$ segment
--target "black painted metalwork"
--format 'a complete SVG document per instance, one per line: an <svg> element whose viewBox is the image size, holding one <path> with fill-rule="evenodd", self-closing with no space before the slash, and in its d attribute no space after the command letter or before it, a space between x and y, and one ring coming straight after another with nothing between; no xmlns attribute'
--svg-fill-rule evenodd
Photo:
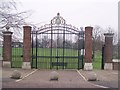
<svg viewBox="0 0 120 90"><path fill-rule="evenodd" d="M33 31L31 32L32 40L32 67L38 68L49 69L82 69L83 67L83 61L84 55L81 55L81 48L82 49L84 49L84 36L84 31L75 27L71 25L66 24L66 21L61 17L59 13L58 12L57 16L52 19L50 24L45 24L47 25L42 26L37 30L34 33ZM83 51L82 53L84 53L84 50Z"/></svg>
<svg viewBox="0 0 120 90"><path fill-rule="evenodd" d="M104 69L104 55L105 51L104 53L105 45L103 45L102 48L102 58L101 69Z"/></svg>

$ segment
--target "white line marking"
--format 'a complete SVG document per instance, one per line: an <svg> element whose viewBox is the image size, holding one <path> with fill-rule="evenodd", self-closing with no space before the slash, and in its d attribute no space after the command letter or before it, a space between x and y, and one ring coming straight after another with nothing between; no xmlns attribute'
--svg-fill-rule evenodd
<svg viewBox="0 0 120 90"><path fill-rule="evenodd" d="M77 70L78 74L86 81L88 80Z"/></svg>
<svg viewBox="0 0 120 90"><path fill-rule="evenodd" d="M39 69L37 69L33 71L20 79L19 79L14 82L18 82L29 76L38 70Z"/></svg>
<svg viewBox="0 0 120 90"><path fill-rule="evenodd" d="M92 83L87 81L87 79L80 73L81 72L77 70L78 74L86 81L91 84L98 87L105 88L110 88L105 86L94 84Z"/></svg>
<svg viewBox="0 0 120 90"><path fill-rule="evenodd" d="M89 83L95 86L103 88L110 88L108 87L99 85L88 82Z"/></svg>

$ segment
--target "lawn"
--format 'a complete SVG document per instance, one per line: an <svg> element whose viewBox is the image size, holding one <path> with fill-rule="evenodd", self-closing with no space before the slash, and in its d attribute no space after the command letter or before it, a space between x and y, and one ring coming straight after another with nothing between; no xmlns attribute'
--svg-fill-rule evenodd
<svg viewBox="0 0 120 90"><path fill-rule="evenodd" d="M101 64L102 58L102 54L99 50L99 52L95 52L95 56L93 62L93 68L96 69L101 69Z"/></svg>
<svg viewBox="0 0 120 90"><path fill-rule="evenodd" d="M51 67L50 62L64 62L62 61L69 63L66 65L68 66L63 68L72 69L77 69L78 67L78 63L79 63L79 66L81 69L82 65L82 59L79 60L79 62L78 61L78 57L77 59L78 54L78 50L69 49L65 49L64 52L64 57L70 56L72 57L64 58L63 60L63 49L58 49L58 54L59 58L58 59L54 57L57 56L57 50L56 48L52 49L52 58L51 55L51 49L47 48L43 49L44 48L38 48L37 51L37 56L40 56L37 58L37 62L36 63L36 58L31 59L32 66L35 67L37 66L39 68L45 68L43 69L47 68L45 69L49 68L48 69ZM12 51L12 67L21 67L22 65L23 58L22 55L23 55L22 52L22 48L13 48ZM93 68L96 69L101 69L101 61L102 57L101 52L96 52L95 55L93 63ZM36 56L36 50L34 47L33 51L33 55ZM52 68L60 68L60 69L64 67L62 66L55 66ZM31 51L31 57L32 55L32 49Z"/></svg>
<svg viewBox="0 0 120 90"><path fill-rule="evenodd" d="M55 49L57 48L52 49L52 55L51 53L51 49L49 48L39 48L38 47L37 52L36 54L36 49L34 48L33 50L33 53L32 50L31 51L31 56L32 56L32 52L33 54L33 56L37 56L35 55L39 56L37 58L37 63L36 61L36 57L31 58L32 67L36 67L37 66L38 68L42 68L46 69L51 67L51 62L65 62L67 63L67 67L61 66L56 66L52 67L55 69L57 68L61 69L63 68L72 69L77 69L78 67L78 63L79 63L79 67L82 68L82 59L79 59L79 62L78 60L78 50L70 49L64 49L64 52L63 50L63 49ZM12 51L12 67L21 67L22 65L22 56L21 58L22 54L22 48L13 48ZM56 58L57 55L59 58ZM63 54L64 53L64 56Z"/></svg>
<svg viewBox="0 0 120 90"><path fill-rule="evenodd" d="M0 56L2 56L2 47L0 47Z"/></svg>
<svg viewBox="0 0 120 90"><path fill-rule="evenodd" d="M16 68L20 68L22 66L23 56L22 58L23 53L23 49L21 48L12 48L12 61L11 65L14 69L14 66Z"/></svg>
<svg viewBox="0 0 120 90"><path fill-rule="evenodd" d="M51 66L51 62L67 62L67 67L61 66L56 66L52 67L55 69L56 68L63 69L61 68L66 68L69 69L67 68L71 69L69 68L73 69L77 69L78 67L78 57L77 59L78 54L78 50L68 49L64 49L64 59L63 56L63 49L59 49L55 48L52 49L52 55L51 53L51 49L49 48L38 48L37 51L37 56L38 56L41 58L37 58L37 67L40 68L48 68L48 70ZM33 64L34 62L33 67L36 67L36 58L33 58ZM36 56L36 50L34 47L33 54L34 55ZM57 55L59 58L56 58ZM69 58L66 58L67 57Z"/></svg>

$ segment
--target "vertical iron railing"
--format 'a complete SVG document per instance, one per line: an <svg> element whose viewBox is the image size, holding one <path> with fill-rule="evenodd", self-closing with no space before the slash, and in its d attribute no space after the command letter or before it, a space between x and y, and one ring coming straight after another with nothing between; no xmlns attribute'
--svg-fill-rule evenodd
<svg viewBox="0 0 120 90"><path fill-rule="evenodd" d="M57 32L57 71L58 69L58 61L59 61L58 59L59 57L58 58L59 52L58 48L59 50L59 44L58 46L59 42L58 44L59 40L59 25L56 27L58 27Z"/></svg>
<svg viewBox="0 0 120 90"><path fill-rule="evenodd" d="M52 54L53 42L53 35L52 24L52 20L51 23L51 46L50 44L51 49L51 53L50 64L50 69L52 69L51 62L52 64Z"/></svg>
<svg viewBox="0 0 120 90"><path fill-rule="evenodd" d="M36 70L37 68L37 55L38 57L37 52L38 46L37 41L38 43L37 39L38 41L37 36L37 30L36 33Z"/></svg>
<svg viewBox="0 0 120 90"><path fill-rule="evenodd" d="M33 51L34 53L33 49L34 51L33 43L34 45L33 40L33 32L31 33L32 35L32 54L31 59L32 57L31 64L32 69L33 67Z"/></svg>
<svg viewBox="0 0 120 90"><path fill-rule="evenodd" d="M101 69L104 69L104 53L105 45L103 45L102 48L102 58Z"/></svg>
<svg viewBox="0 0 120 90"><path fill-rule="evenodd" d="M79 45L80 41L80 32L78 35L78 71L79 69L80 60L79 62L80 59L80 43Z"/></svg>
<svg viewBox="0 0 120 90"><path fill-rule="evenodd" d="M82 70L84 67L84 59L85 55L84 46L84 34L83 37L83 50L82 54L83 52L82 59Z"/></svg>
<svg viewBox="0 0 120 90"><path fill-rule="evenodd" d="M82 44L83 42L82 47L83 51L81 52L83 53L82 58L82 70L84 67L84 59L85 55L84 48L84 32L83 30L82 39L83 37L83 41Z"/></svg>
<svg viewBox="0 0 120 90"><path fill-rule="evenodd" d="M65 48L65 29L66 29L64 24L63 36L63 70L64 68L64 56L65 52L64 54L65 50L64 52Z"/></svg>

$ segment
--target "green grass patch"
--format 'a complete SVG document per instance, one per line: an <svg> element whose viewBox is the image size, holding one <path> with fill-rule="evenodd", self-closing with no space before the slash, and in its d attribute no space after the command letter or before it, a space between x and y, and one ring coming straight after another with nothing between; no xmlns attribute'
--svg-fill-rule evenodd
<svg viewBox="0 0 120 90"><path fill-rule="evenodd" d="M58 52L58 56L63 56L63 51L64 53L64 56L78 56L78 50L70 49L64 49L64 52L63 49L62 48L56 49L58 48L53 48L52 51L52 56L57 56L57 52ZM51 56L51 49L49 48L38 48L37 51L37 55L40 56ZM33 55L36 55L36 48L33 48Z"/></svg>
<svg viewBox="0 0 120 90"><path fill-rule="evenodd" d="M22 67L23 57L20 57L23 55L23 51L22 48L13 48L12 51L12 67ZM52 61L51 58L37 58L37 63L36 60L36 58L34 58L32 63L33 67L36 67L36 62L37 64L37 67L40 68L46 69L50 69L50 62L57 62L57 59L56 58L52 58ZM64 62L66 62L68 63L66 68L65 66L64 68L73 69L77 69L78 67L78 58L64 58ZM101 54L103 53L99 52L96 52L95 55L93 63L93 68L96 69L101 69L101 64L102 56ZM40 56L51 56L51 49L49 48L38 48L37 51L37 55ZM64 56L78 56L78 50L70 49L65 49L64 52ZM57 56L57 49L55 48L53 49L52 50L52 56ZM63 56L63 49L58 49L58 56ZM60 70L61 68L62 70L63 66L55 66L52 68L56 69L58 67ZM82 59L80 59L79 61L80 69L82 66ZM33 55L36 56L36 50L34 47L33 51ZM58 62L63 62L63 58L58 58ZM32 52L32 50L30 51ZM31 54L32 57L32 53Z"/></svg>
<svg viewBox="0 0 120 90"><path fill-rule="evenodd" d="M64 49L64 52L63 49L59 48L60 49L54 48L53 47L52 52L51 54L51 49L49 48L39 48L38 47L37 52L36 54L36 50L34 47L33 51L33 55L35 55L35 57L37 53L37 56L47 56L50 58L45 58L47 57L43 58L37 58L37 67L40 68L45 68L43 69L48 68L49 70L51 66L53 69L59 68L57 69L62 69L63 67L69 69L77 69L78 67L78 58L72 58L69 57L70 55L71 57L74 56L72 57L76 56L77 57L78 55L78 50L70 49ZM62 62L67 62L67 67L61 66L56 66L52 67L51 64L51 62L59 62L57 63ZM58 56L63 56L63 53L65 57L67 56L70 58L65 58L64 59L61 57L57 59L57 58L54 57L56 56L60 57ZM33 59L33 67L36 67L36 59ZM80 68L82 64L83 63L81 63ZM51 57L52 55L52 59Z"/></svg>
<svg viewBox="0 0 120 90"><path fill-rule="evenodd" d="M2 56L2 47L0 47L0 56Z"/></svg>
<svg viewBox="0 0 120 90"><path fill-rule="evenodd" d="M101 65L102 57L102 53L100 52L95 52L95 55L93 63L93 68L96 69L101 69Z"/></svg>
<svg viewBox="0 0 120 90"><path fill-rule="evenodd" d="M36 48L33 48L33 55L36 56L36 55L39 56L43 57L44 55L44 58L37 58L37 62L36 63L36 58L33 58L33 63L32 60L32 48L31 51L31 62L33 67L37 67L36 66L39 68L48 69L46 68L50 69L51 65L51 62L67 62L67 67L61 66L54 66L53 69L59 68L60 69L64 68L62 67L69 69L77 69L78 67L78 57L77 59L78 54L78 50L70 49L64 49L64 52L63 49L59 48L60 49L54 48L52 50L52 55L51 53L51 49L49 48L38 48L36 52ZM23 51L22 48L12 48L12 67L22 67L23 57L20 57L23 55ZM82 66L82 62L80 58L79 63L80 63L79 65L80 69ZM64 58L63 60L63 53L65 57L67 56L68 58ZM60 55L61 57L57 59L58 58L54 58L57 56L59 57ZM74 58L70 58L71 57L76 57ZM53 56L52 58L51 60L51 56ZM48 57L50 58L45 58Z"/></svg>
<svg viewBox="0 0 120 90"><path fill-rule="evenodd" d="M12 59L11 63L12 61L11 65L14 69L14 67L17 68L21 68L22 67L23 57L22 58L23 53L23 49L21 48L12 48Z"/></svg>

